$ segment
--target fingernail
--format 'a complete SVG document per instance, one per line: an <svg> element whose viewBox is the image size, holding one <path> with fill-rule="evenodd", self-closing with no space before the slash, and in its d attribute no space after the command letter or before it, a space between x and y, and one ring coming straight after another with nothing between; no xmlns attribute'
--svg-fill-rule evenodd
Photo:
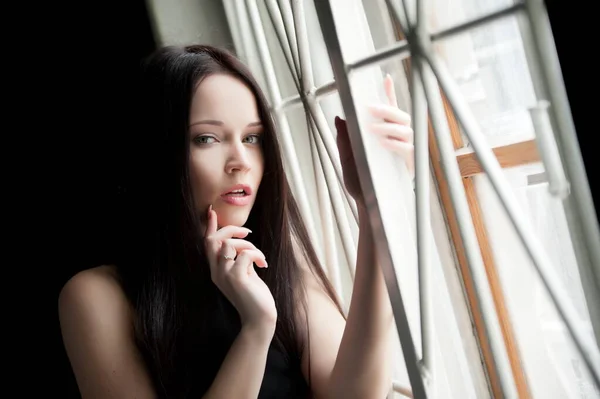
<svg viewBox="0 0 600 399"><path fill-rule="evenodd" d="M253 233L251 232L253 231L247 228L245 229L248 230L249 233Z"/></svg>
<svg viewBox="0 0 600 399"><path fill-rule="evenodd" d="M210 205L209 206L207 213L207 217L210 218L212 209L212 204Z"/></svg>

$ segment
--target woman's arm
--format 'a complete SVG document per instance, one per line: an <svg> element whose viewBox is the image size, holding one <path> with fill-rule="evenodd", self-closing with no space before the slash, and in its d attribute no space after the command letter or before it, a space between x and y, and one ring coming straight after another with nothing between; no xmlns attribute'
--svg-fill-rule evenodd
<svg viewBox="0 0 600 399"><path fill-rule="evenodd" d="M310 339L310 363L312 388L316 398L385 398L391 386L391 364L389 355L393 336L393 315L383 276L375 257L373 240L365 209L359 206L360 228L357 261L354 286L346 323L332 302L314 280L309 282L307 291ZM303 370L308 380L308 353L303 358Z"/></svg>
<svg viewBox="0 0 600 399"><path fill-rule="evenodd" d="M359 207L359 224L360 228L355 281L345 328L334 368L331 374L328 390L330 397L384 398L389 391L391 384L391 365L389 356L393 329L393 315L383 275L376 259L374 241L364 207Z"/></svg>
<svg viewBox="0 0 600 399"><path fill-rule="evenodd" d="M271 333L258 330L253 330L243 327L230 349L222 364L220 369L208 392L203 397L204 399L257 398L261 387L266 365L267 353L272 337Z"/></svg>

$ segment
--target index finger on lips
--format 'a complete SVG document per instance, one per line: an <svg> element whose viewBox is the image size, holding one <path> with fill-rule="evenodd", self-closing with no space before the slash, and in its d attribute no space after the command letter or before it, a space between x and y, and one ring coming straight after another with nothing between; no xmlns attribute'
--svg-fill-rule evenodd
<svg viewBox="0 0 600 399"><path fill-rule="evenodd" d="M216 212L213 211L212 206L213 205L210 205L207 211L207 228L205 233L205 237L209 237L217 231L217 227L218 223Z"/></svg>

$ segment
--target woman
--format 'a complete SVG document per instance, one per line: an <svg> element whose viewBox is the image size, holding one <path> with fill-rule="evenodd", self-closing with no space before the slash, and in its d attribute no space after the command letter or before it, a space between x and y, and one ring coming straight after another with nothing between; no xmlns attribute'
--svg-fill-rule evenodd
<svg viewBox="0 0 600 399"><path fill-rule="evenodd" d="M391 368L387 359L393 325L391 308L381 272L376 265L372 237L343 119L335 118L345 186L356 201L361 221L354 289L347 320L343 315L338 300L317 259L284 173L278 140L265 98L248 69L228 52L208 46L160 48L142 64L139 130L136 134L136 184L132 188L134 203L124 254L115 266L101 266L78 273L65 284L59 297L59 313L64 344L83 398L354 398L384 398L391 387ZM412 166L412 133L409 116L396 107L392 80L388 77L384 83L392 105L372 106L373 115L384 121L372 127L384 145L404 154Z"/></svg>

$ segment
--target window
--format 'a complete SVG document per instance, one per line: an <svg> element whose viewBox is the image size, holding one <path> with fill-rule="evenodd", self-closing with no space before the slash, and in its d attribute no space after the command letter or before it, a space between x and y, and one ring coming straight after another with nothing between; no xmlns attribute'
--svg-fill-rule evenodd
<svg viewBox="0 0 600 399"><path fill-rule="evenodd" d="M539 161L535 144L535 133L528 109L536 104L536 97L518 19L513 16L494 21L437 43L436 50L443 58L477 119L490 146L495 147L500 161L504 160L505 174L545 249L549 254L570 298L578 311L577 318L583 329L593 339L594 333L568 226L560 199L550 196L543 166ZM503 210L487 177L481 170L474 174L465 166L463 175L472 180L474 189L483 220L508 312L506 324L512 327L517 345L511 356L521 359L525 380L521 389L533 397L556 398L564 397L583 398L600 397L600 392L593 382L552 303ZM432 13L431 25L438 25L438 30L511 4L502 0L475 1L471 0L453 1L450 8L447 0L437 0L439 13ZM464 147L458 153L472 151L467 139L463 134Z"/></svg>

